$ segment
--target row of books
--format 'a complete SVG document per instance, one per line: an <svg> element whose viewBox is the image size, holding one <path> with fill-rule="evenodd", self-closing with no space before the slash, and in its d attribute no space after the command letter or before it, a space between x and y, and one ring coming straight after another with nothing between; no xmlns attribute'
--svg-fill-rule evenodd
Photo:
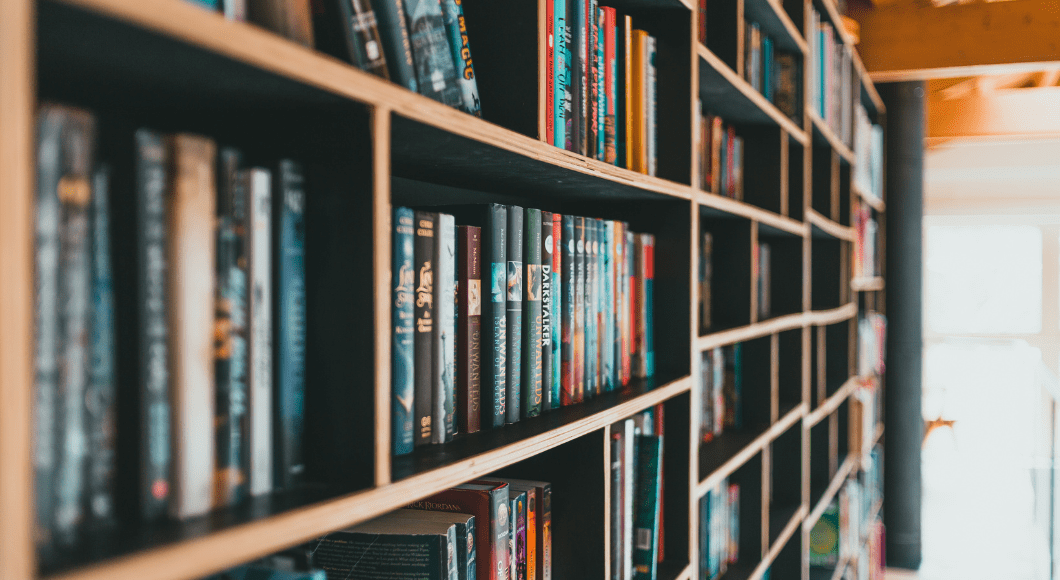
<svg viewBox="0 0 1060 580"><path fill-rule="evenodd" d="M713 251L714 235L708 231L702 231L700 237L700 246L698 270L699 302L698 306L699 334L704 335L710 333L713 323L711 302L712 298L711 287L713 276Z"/></svg>
<svg viewBox="0 0 1060 580"><path fill-rule="evenodd" d="M701 440L705 443L712 441L727 429L738 429L742 427L741 409L742 389L742 348L740 343L728 346L713 348L702 353L700 363L700 373L697 388L701 389L700 430Z"/></svg>
<svg viewBox="0 0 1060 580"><path fill-rule="evenodd" d="M228 19L254 23L305 46L316 49L347 62L369 73L392 81L412 91L472 114L480 115L480 103L461 0L189 0L210 10L223 12Z"/></svg>
<svg viewBox="0 0 1060 580"><path fill-rule="evenodd" d="M799 60L795 54L775 50L773 39L762 31L758 23L749 20L744 22L745 27L743 61L743 77L751 86L779 109L785 115L801 123L801 89Z"/></svg>
<svg viewBox="0 0 1060 580"><path fill-rule="evenodd" d="M630 15L609 6L599 6L597 0L549 0L545 3L548 40L546 44L545 139L558 147L642 173L655 176L658 156L657 121L657 39L644 30L634 29Z"/></svg>
<svg viewBox="0 0 1060 580"><path fill-rule="evenodd" d="M196 134L162 134L150 129L116 131L97 152L97 120L91 112L61 105L43 104L38 113L35 273L35 329L33 406L36 519L41 545L71 543L80 531L112 522L120 505L148 520L167 516L186 518L240 502L248 496L294 485L301 475L301 401L304 388L304 179L301 164L284 158L265 166L247 166L238 150Z"/></svg>
<svg viewBox="0 0 1060 580"><path fill-rule="evenodd" d="M693 131L696 142L698 174L700 178L699 186L703 190L742 201L744 196L743 138L737 135L735 126L725 123L720 117L705 112L701 102L697 100L697 105Z"/></svg>
<svg viewBox="0 0 1060 580"><path fill-rule="evenodd" d="M610 500L611 580L653 580L657 577L658 565L665 557L662 524L663 498L662 492L663 448L663 405L658 406L611 426L611 495Z"/></svg>
<svg viewBox="0 0 1060 580"><path fill-rule="evenodd" d="M624 223L497 204L443 207L445 213L396 208L393 219L393 453L408 454L418 445L449 442L456 434L503 426L627 386L632 378L654 375L652 304L654 277L654 236L632 233Z"/></svg>
<svg viewBox="0 0 1060 580"><path fill-rule="evenodd" d="M852 48L836 39L838 31L815 10L811 10L810 22L807 34L809 99L811 107L840 140L848 145L852 144L853 120L854 82L852 52Z"/></svg>
<svg viewBox="0 0 1060 580"><path fill-rule="evenodd" d="M865 109L859 101L854 107L855 117L853 144L853 151L855 155L854 183L864 195L879 200L883 200L883 158L884 136L882 127L871 122Z"/></svg>
<svg viewBox="0 0 1060 580"><path fill-rule="evenodd" d="M867 546L866 541L875 533L876 519L872 512L880 496L880 488L870 489L866 483L877 487L881 479L864 482L856 477L847 480L812 529L810 536L810 566L833 569L846 559L860 557ZM874 450L873 461L880 461L879 450ZM878 463L875 469L879 469Z"/></svg>
<svg viewBox="0 0 1060 580"><path fill-rule="evenodd" d="M699 510L699 555L700 559L699 576L700 580L715 580L724 575L730 566L738 563L740 530L740 485L729 482L727 477L706 493L700 501Z"/></svg>
<svg viewBox="0 0 1060 580"><path fill-rule="evenodd" d="M866 378L883 375L885 367L887 321L886 316L874 311L869 311L860 316L858 322L858 365L857 372L859 377Z"/></svg>
<svg viewBox="0 0 1060 580"><path fill-rule="evenodd" d="M756 292L758 320L764 320L772 317L771 294L771 244L756 240L754 244L753 259L753 270L756 283Z"/></svg>
<svg viewBox="0 0 1060 580"><path fill-rule="evenodd" d="M869 205L858 200L855 204L854 217L854 231L855 235L853 261L853 272L855 277L862 277L869 278L881 275L882 271L880 261L882 257L877 250L879 246L879 224L873 216L873 210Z"/></svg>
<svg viewBox="0 0 1060 580"><path fill-rule="evenodd" d="M882 416L882 390L875 380L860 382L850 397L848 437L848 453L854 457L858 457L866 464L870 459L871 451L875 442L877 426L881 424Z"/></svg>

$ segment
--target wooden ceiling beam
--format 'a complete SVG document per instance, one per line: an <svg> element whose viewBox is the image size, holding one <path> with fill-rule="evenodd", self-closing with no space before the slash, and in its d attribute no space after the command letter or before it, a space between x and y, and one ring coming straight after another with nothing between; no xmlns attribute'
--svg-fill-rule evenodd
<svg viewBox="0 0 1060 580"><path fill-rule="evenodd" d="M1060 5L1057 0L1018 0L937 6L926 0L914 0L910 2L873 5L867 2L850 2L848 8L852 17L859 22L861 31L858 50L874 83L948 77L1037 72L1048 66L1060 65Z"/></svg>
<svg viewBox="0 0 1060 580"><path fill-rule="evenodd" d="M1020 138L1060 135L1060 87L1051 86L1029 89L999 89L986 93L971 93L959 98L946 98L943 93L929 94L926 103L928 110L927 138L930 142L937 143L959 138L1002 137Z"/></svg>

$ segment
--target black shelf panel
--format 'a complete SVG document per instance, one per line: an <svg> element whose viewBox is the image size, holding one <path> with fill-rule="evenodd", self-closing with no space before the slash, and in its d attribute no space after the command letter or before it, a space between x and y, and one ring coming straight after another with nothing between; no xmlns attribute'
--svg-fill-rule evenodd
<svg viewBox="0 0 1060 580"><path fill-rule="evenodd" d="M783 9L774 7L774 3L769 0L744 0L744 14L747 21L757 23L762 31L774 40L775 49L799 54L801 57L801 48L798 41L791 33L788 27L784 23L777 11Z"/></svg>
<svg viewBox="0 0 1060 580"><path fill-rule="evenodd" d="M753 427L727 431L716 437L710 442L700 445L699 480L703 481L732 458L762 435L769 429L769 425L761 424ZM749 461L760 456L753 454Z"/></svg>

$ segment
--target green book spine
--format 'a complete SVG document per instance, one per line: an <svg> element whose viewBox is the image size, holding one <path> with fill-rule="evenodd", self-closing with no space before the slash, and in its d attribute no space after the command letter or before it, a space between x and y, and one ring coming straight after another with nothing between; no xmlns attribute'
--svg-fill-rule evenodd
<svg viewBox="0 0 1060 580"><path fill-rule="evenodd" d="M660 435L637 435L636 478L633 549L634 580L655 580L657 576L657 565L660 512L660 494L662 482L661 463L663 441Z"/></svg>

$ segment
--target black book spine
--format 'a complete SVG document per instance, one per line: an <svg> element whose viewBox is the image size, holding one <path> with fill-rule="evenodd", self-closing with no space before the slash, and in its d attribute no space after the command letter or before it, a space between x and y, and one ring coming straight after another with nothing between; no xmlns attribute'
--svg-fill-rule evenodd
<svg viewBox="0 0 1060 580"><path fill-rule="evenodd" d="M411 43L405 17L404 0L371 0L377 21L390 79L396 83L414 92L418 92L418 85L415 74Z"/></svg>
<svg viewBox="0 0 1060 580"><path fill-rule="evenodd" d="M113 284L111 274L109 221L110 168L102 165L94 174L91 224L92 232L92 247L91 266L93 307L92 312L91 365L90 378L85 400L86 430L88 438L87 496L88 516L92 527L108 525L114 521L114 480L116 463L116 392Z"/></svg>
<svg viewBox="0 0 1060 580"><path fill-rule="evenodd" d="M562 268L561 311L562 318L561 329L561 355L562 359L560 405L567 406L576 402L575 373L575 355L574 338L576 330L576 317L575 298L576 292L575 225L575 216L563 214L561 246L562 256L561 264Z"/></svg>
<svg viewBox="0 0 1060 580"><path fill-rule="evenodd" d="M541 252L541 211L529 207L525 212L525 255L525 319L523 338L523 351L524 355L522 385L523 398L521 415L525 418L540 415L543 401L542 382L542 302L541 297L542 285Z"/></svg>
<svg viewBox="0 0 1060 580"><path fill-rule="evenodd" d="M247 294L247 259L246 230L247 210L246 189L239 175L242 154L237 150L227 146L220 151L217 189L216 272L214 328L215 414L214 422L216 446L213 506L220 507L237 504L247 495L248 469L248 440L247 373L249 366Z"/></svg>
<svg viewBox="0 0 1060 580"><path fill-rule="evenodd" d="M521 416L522 372L522 336L523 314L523 268L524 222L523 208L518 206L508 206L507 261L507 295L506 302L508 339L507 343L508 357L508 368L506 390L506 423L516 423Z"/></svg>
<svg viewBox="0 0 1060 580"><path fill-rule="evenodd" d="M549 212L541 212L540 254L541 258L541 340L542 362L541 369L542 410L547 412L552 410L554 406L558 406L558 401L554 402L552 397L553 375L553 344L555 339L552 332L553 324L553 303L555 299L553 295L553 256L554 252L553 237L553 214Z"/></svg>
<svg viewBox="0 0 1060 580"><path fill-rule="evenodd" d="M452 107L461 108L463 97L448 40L440 0L405 0L405 9L418 86L421 94Z"/></svg>
<svg viewBox="0 0 1060 580"><path fill-rule="evenodd" d="M140 473L141 510L143 519L152 520L165 516L169 506L171 459L170 453L171 437L168 365L168 328L166 243L168 222L166 197L168 145L163 136L148 130L140 130L136 132L137 152L137 221L139 257L138 304L140 325L139 354L140 365L141 403L139 422L141 442Z"/></svg>
<svg viewBox="0 0 1060 580"><path fill-rule="evenodd" d="M389 79L386 59L375 13L367 0L339 0L341 5L341 14L348 50L352 63L365 71L383 78Z"/></svg>
<svg viewBox="0 0 1060 580"><path fill-rule="evenodd" d="M433 302L434 270L433 266L437 214L417 211L415 215L414 267L416 277L414 318L415 322L414 345L415 358L414 371L415 392L414 397L414 412L415 446L431 444L433 432L432 426L433 408L433 385L432 368L434 352L433 348L434 306Z"/></svg>

